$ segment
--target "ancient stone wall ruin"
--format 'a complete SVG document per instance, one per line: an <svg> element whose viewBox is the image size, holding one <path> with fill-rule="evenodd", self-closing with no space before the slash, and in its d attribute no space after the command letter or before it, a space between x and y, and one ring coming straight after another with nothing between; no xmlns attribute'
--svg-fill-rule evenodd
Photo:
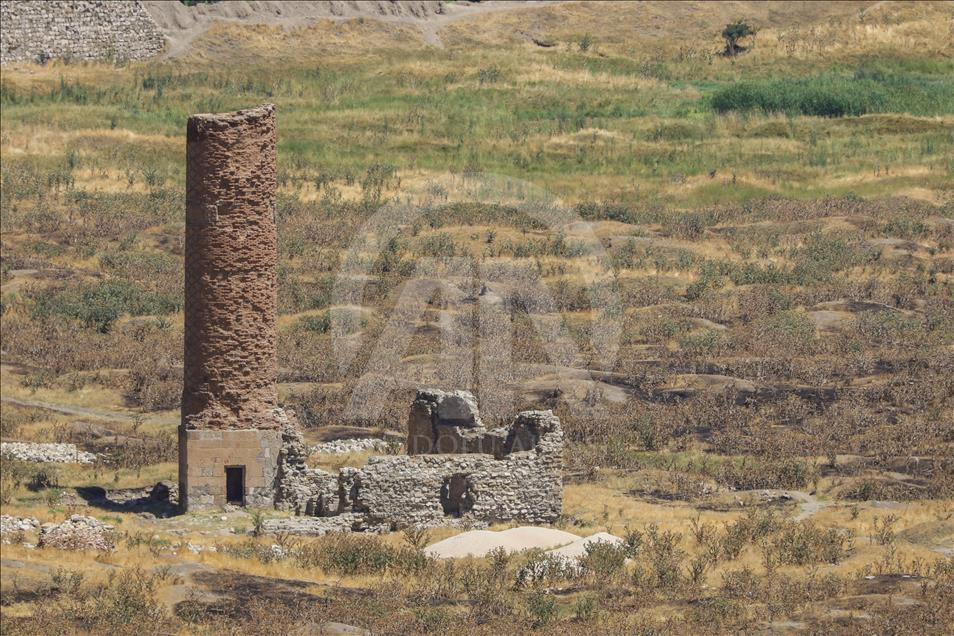
<svg viewBox="0 0 954 636"><path fill-rule="evenodd" d="M92 1L38 1L4 0L0 12L0 63L20 61L42 62L54 58L83 60L102 59L130 60L146 58L160 53L165 47L164 36L140 2Z"/></svg>
<svg viewBox="0 0 954 636"><path fill-rule="evenodd" d="M372 457L363 468L342 468L337 475L304 466L304 447L293 428L286 429L286 442L280 458L278 506L314 518L310 520L272 520L272 528L318 533L348 527L355 529L378 529L438 525L454 520L482 523L513 521L540 523L553 522L562 511L562 463L563 437L559 419L549 411L528 411L520 413L509 426L488 431L482 426L474 397L467 392L419 391L409 417L409 455Z"/></svg>
<svg viewBox="0 0 954 636"><path fill-rule="evenodd" d="M277 454L281 443L281 420L277 410L275 317L277 249L275 224L276 152L274 106L266 105L253 109L218 115L195 115L188 120L187 133L184 378L180 432L180 474L182 507L192 510L231 502L272 505ZM229 469L241 470L242 500L227 492Z"/></svg>

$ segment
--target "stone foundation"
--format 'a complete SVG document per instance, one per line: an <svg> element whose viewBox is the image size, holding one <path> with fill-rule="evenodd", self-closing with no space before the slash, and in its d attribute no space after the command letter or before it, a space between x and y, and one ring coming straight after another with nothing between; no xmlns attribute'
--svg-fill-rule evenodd
<svg viewBox="0 0 954 636"><path fill-rule="evenodd" d="M226 487L226 467L241 467L243 472L242 504L254 507L270 507L274 505L278 457L281 446L281 435L279 431L251 429L241 430L180 430L179 448L185 448L185 454L180 454L180 506L191 511L221 507L228 503Z"/></svg>

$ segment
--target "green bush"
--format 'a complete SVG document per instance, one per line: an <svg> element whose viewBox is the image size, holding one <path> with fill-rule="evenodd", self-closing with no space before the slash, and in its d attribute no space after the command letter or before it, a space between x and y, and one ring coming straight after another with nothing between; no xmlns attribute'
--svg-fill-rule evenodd
<svg viewBox="0 0 954 636"><path fill-rule="evenodd" d="M598 541L586 545L584 555L580 561L580 565L584 571L602 581L617 575L623 571L627 556L627 549L624 543L619 545L603 541Z"/></svg>
<svg viewBox="0 0 954 636"><path fill-rule="evenodd" d="M181 307L181 299L151 292L127 281L115 280L107 280L94 284L88 284L73 288L43 290L35 298L33 313L35 318L46 319L55 316L60 316L78 320L102 333L108 333L120 316L127 314L135 316L165 314L178 311Z"/></svg>

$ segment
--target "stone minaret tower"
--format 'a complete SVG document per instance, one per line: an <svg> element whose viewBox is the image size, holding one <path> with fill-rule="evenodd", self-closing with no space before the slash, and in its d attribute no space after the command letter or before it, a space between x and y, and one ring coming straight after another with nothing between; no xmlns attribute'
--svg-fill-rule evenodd
<svg viewBox="0 0 954 636"><path fill-rule="evenodd" d="M180 501L183 510L197 510L231 503L261 506L273 504L276 466L281 437L276 413L276 274L277 256L275 214L276 178L276 140L274 106L270 104L233 113L193 115L187 122L184 379L179 440Z"/></svg>

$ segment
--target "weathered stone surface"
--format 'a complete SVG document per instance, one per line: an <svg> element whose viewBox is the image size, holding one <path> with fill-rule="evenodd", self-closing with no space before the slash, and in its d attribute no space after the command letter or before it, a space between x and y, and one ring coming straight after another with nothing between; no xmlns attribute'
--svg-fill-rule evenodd
<svg viewBox="0 0 954 636"><path fill-rule="evenodd" d="M447 425L474 427L481 426L476 398L470 393L465 391L455 391L450 393L444 393L438 401L437 415L440 423Z"/></svg>
<svg viewBox="0 0 954 636"><path fill-rule="evenodd" d="M338 481L335 476L322 470L309 468L306 464L308 451L301 434L297 421L292 412L288 412L282 426L282 447L279 453L275 503L276 508L310 516L323 516L338 513Z"/></svg>
<svg viewBox="0 0 954 636"><path fill-rule="evenodd" d="M73 515L69 519L60 524L47 523L41 527L38 545L42 547L50 547L68 550L87 550L110 551L114 549L113 526L105 524L92 517Z"/></svg>
<svg viewBox="0 0 954 636"><path fill-rule="evenodd" d="M313 453L334 454L345 454L368 451L375 451L382 452L387 451L394 446L386 440L375 438L351 438L349 439L342 439L325 442L310 447L309 452Z"/></svg>
<svg viewBox="0 0 954 636"><path fill-rule="evenodd" d="M363 515L355 513L343 513L339 515L328 517L296 517L265 520L263 526L265 531L271 533L287 533L310 536L320 536L332 532L348 532L358 530L367 530L368 526Z"/></svg>
<svg viewBox="0 0 954 636"><path fill-rule="evenodd" d="M563 435L558 418L548 411L531 411L519 414L517 420L527 430L536 431L535 443L525 451L502 455L500 459L488 454L473 453L448 455L440 454L371 458L366 466L351 477L369 519L397 527L408 525L439 525L451 516L493 523L516 520L534 523L553 522L562 512L562 461ZM527 431L513 436L526 442L532 438Z"/></svg>
<svg viewBox="0 0 954 636"><path fill-rule="evenodd" d="M152 500L161 502L178 501L178 485L170 481L163 480L156 483L150 491L149 496Z"/></svg>
<svg viewBox="0 0 954 636"><path fill-rule="evenodd" d="M270 104L247 110L223 114L190 116L187 127L187 190L186 197L184 390L182 404L182 423L189 429L279 429L272 412L277 405L277 372L275 331L277 243L275 221L276 164L274 107Z"/></svg>
<svg viewBox="0 0 954 636"><path fill-rule="evenodd" d="M42 463L62 463L93 464L97 459L97 454L79 450L75 444L69 443L1 442L0 447L0 455L13 459L24 461Z"/></svg>
<svg viewBox="0 0 954 636"><path fill-rule="evenodd" d="M42 1L4 0L0 14L0 62L26 61L41 62L55 58L78 59L112 59L123 60L147 58L164 50L165 40L154 21L140 2L86 1Z"/></svg>
<svg viewBox="0 0 954 636"><path fill-rule="evenodd" d="M436 420L436 404L428 400L420 399L420 395L412 404L408 421L407 453L411 455L433 453L436 436L435 424Z"/></svg>
<svg viewBox="0 0 954 636"><path fill-rule="evenodd" d="M270 507L274 505L279 454L281 447L281 435L279 431L250 429L238 430L180 430L180 448L185 448L187 456L184 467L180 457L180 481L186 484L180 488L180 504L182 504L183 492L187 492L186 510L201 510L227 505L226 467L244 466L244 504L256 507Z"/></svg>

